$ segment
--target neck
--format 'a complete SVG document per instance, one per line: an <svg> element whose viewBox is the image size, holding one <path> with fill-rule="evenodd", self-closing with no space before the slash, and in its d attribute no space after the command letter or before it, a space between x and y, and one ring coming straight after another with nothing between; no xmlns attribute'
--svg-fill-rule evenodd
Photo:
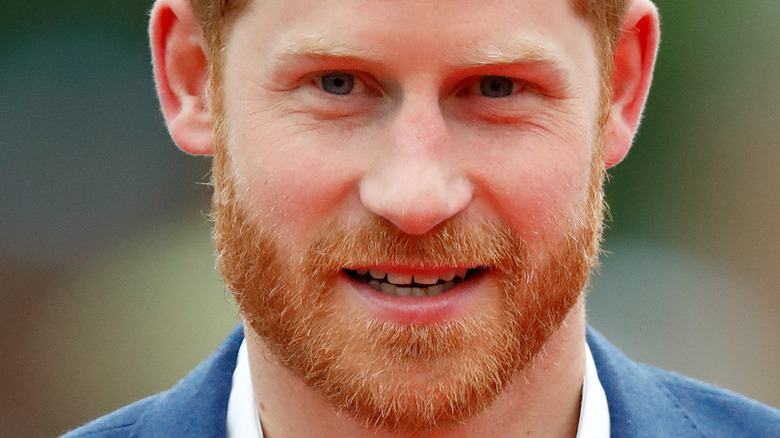
<svg viewBox="0 0 780 438"><path fill-rule="evenodd" d="M471 437L475 436L508 437L530 436L537 437L576 437L585 365L585 329L584 306L581 302L572 309L564 322L528 367L516 377L507 390L482 413L463 424L429 432L424 437ZM401 436L365 428L347 414L338 412L289 371L278 363L257 335L245 323L245 329L254 391L265 438L275 438L292 436L305 438L326 436L388 438Z"/></svg>

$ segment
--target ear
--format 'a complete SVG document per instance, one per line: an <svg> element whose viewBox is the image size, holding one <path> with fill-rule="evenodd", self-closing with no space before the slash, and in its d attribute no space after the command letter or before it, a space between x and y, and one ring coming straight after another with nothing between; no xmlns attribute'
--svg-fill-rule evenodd
<svg viewBox="0 0 780 438"><path fill-rule="evenodd" d="M658 13L656 7L648 0L631 0L623 23L621 39L614 53L614 71L611 112L608 120L605 150L605 167L610 167L620 162L628 152L639 124L651 83L653 70L656 58L660 34Z"/></svg>
<svg viewBox="0 0 780 438"><path fill-rule="evenodd" d="M211 154L213 149L212 120L208 98L208 72L205 39L200 26L195 18L190 6L189 0L157 0L152 9L149 29L155 80L159 97L170 134L180 149L192 154Z"/></svg>

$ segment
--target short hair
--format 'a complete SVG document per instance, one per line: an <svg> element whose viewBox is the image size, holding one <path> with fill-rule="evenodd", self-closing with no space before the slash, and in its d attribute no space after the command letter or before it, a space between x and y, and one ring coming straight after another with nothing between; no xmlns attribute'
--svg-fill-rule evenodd
<svg viewBox="0 0 780 438"><path fill-rule="evenodd" d="M602 60L602 69L611 70L611 56L621 36L621 27L626 11L629 0L570 0L577 14L588 22L593 28L596 43L599 49ZM216 55L225 41L225 36L228 32L233 19L252 1L263 1L261 0L190 0L193 11L203 30L210 52Z"/></svg>
<svg viewBox="0 0 780 438"><path fill-rule="evenodd" d="M610 104L614 71L613 55L622 35L622 25L630 0L570 0L576 14L591 26L600 66L600 87L598 123L600 127L606 126L610 111ZM262 0L189 0L194 14L202 29L207 44L208 56L207 60L211 85L209 91L214 111L218 113L224 110L223 96L220 91L223 78L223 50L235 19L247 6L252 1L264 1ZM218 163L224 161L226 152L223 147L215 145L214 156L221 159L215 161L214 174L222 172ZM603 141L598 141L598 154L603 155ZM221 122L217 120L216 128L217 133L223 129Z"/></svg>

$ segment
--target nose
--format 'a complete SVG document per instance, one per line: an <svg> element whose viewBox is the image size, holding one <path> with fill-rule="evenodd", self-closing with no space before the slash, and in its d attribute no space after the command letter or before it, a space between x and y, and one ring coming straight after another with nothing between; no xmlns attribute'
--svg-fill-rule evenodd
<svg viewBox="0 0 780 438"><path fill-rule="evenodd" d="M464 210L472 199L472 186L462 169L463 163L456 155L447 125L436 99L429 105L422 102L404 104L391 120L384 138L374 140L383 142L375 150L381 151L380 156L362 179L359 188L361 201L365 208L395 224L399 229L409 234L419 235L424 234L440 223Z"/></svg>

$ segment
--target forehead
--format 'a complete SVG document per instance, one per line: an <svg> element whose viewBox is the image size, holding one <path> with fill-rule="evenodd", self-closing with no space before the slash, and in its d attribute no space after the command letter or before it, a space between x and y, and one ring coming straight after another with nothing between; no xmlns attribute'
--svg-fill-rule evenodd
<svg viewBox="0 0 780 438"><path fill-rule="evenodd" d="M424 60L435 60L450 63L490 64L511 62L519 58L555 61L559 64L580 64L584 59L568 56L565 52L585 58L595 53L589 26L568 0L429 0L341 0L324 2L320 0L258 0L250 3L234 24L231 40L251 41L253 49L265 51L268 61L278 60L287 55L305 54L359 58L374 61L392 61L393 55L402 55L409 63L401 68L428 67Z"/></svg>

